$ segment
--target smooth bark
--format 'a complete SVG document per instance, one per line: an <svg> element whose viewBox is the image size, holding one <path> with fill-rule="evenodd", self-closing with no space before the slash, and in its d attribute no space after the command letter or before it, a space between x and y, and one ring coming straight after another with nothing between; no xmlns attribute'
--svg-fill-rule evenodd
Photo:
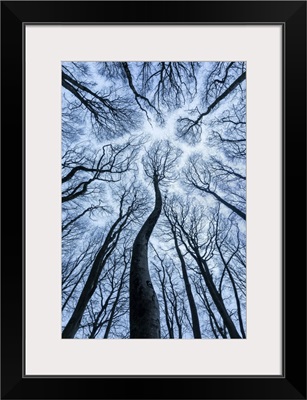
<svg viewBox="0 0 307 400"><path fill-rule="evenodd" d="M173 228L172 230L175 246L176 251L180 261L182 273L189 304L191 314L192 322L192 326L193 334L195 339L200 338L201 338L201 333L198 314L194 298L189 280L187 272L187 270L184 258L179 247L178 240L176 234L176 233Z"/></svg>
<svg viewBox="0 0 307 400"><path fill-rule="evenodd" d="M130 277L130 338L161 338L160 325L160 321L159 306L156 294L151 281L148 264L148 245L151 234L157 222L161 212L162 206L162 199L157 177L154 177L155 201L155 205L154 209L141 228L134 242L132 255Z"/></svg>
<svg viewBox="0 0 307 400"><path fill-rule="evenodd" d="M96 290L101 272L116 245L120 233L128 218L129 214L123 215L121 214L112 226L104 242L96 256L92 267L86 282L80 295L78 302L70 319L62 333L62 338L73 338L78 331L83 314L89 301Z"/></svg>

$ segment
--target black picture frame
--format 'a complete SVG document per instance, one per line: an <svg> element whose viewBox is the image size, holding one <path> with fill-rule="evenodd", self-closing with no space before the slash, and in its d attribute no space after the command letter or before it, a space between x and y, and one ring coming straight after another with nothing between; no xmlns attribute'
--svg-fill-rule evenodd
<svg viewBox="0 0 307 400"><path fill-rule="evenodd" d="M306 209L306 1L300 1L121 1L1 1L1 80L2 103L1 107L2 183L1 209L2 213L1 346L1 398L6 399L218 399L306 399ZM24 209L25 204L24 145L24 83L23 76L24 54L23 31L26 23L50 24L90 24L94 23L109 24L277 24L283 25L284 43L283 89L284 101L283 141L283 273L284 291L283 372L282 376L194 376L190 377L170 376L146 377L142 376L124 377L36 377L24 376L24 333L24 246L25 242ZM22 230L22 242L18 236Z"/></svg>

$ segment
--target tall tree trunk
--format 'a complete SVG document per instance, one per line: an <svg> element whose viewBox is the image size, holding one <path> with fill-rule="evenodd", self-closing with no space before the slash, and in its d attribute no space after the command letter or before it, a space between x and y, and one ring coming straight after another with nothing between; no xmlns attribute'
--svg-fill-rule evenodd
<svg viewBox="0 0 307 400"><path fill-rule="evenodd" d="M119 302L120 297L122 289L124 285L126 268L127 268L127 264L125 264L125 268L124 268L120 282L120 283L116 297L112 306L111 312L110 313L108 322L104 335L104 339L107 339L109 335L112 325L116 309Z"/></svg>
<svg viewBox="0 0 307 400"><path fill-rule="evenodd" d="M205 306L209 315L210 324L213 333L216 338L220 338L219 337L216 331L217 330L221 336L225 339L227 338L227 336L224 331L219 325L215 315L211 308L211 306L207 296L204 288L202 287L203 298Z"/></svg>
<svg viewBox="0 0 307 400"><path fill-rule="evenodd" d="M149 239L161 213L162 205L162 198L158 183L158 179L154 176L155 201L155 205L154 209L141 228L134 242L132 254L130 276L130 338L161 338L160 327L160 321L159 306L156 294L151 281L148 265L148 247Z"/></svg>
<svg viewBox="0 0 307 400"><path fill-rule="evenodd" d="M90 272L86 282L80 295L79 299L71 317L67 324L62 333L62 338L73 338L78 330L83 315L87 305L90 299L95 291L97 287L100 275L103 268L116 244L118 233L114 233L115 229L120 222L122 218L121 214L120 216L115 222L112 226L107 236L94 261Z"/></svg>
<svg viewBox="0 0 307 400"><path fill-rule="evenodd" d="M103 260L104 252L102 248L95 260L91 271L82 291L76 306L72 315L70 319L62 333L62 338L73 338L78 330L83 315L87 305L89 301L96 289L101 271L104 265L105 265L106 259Z"/></svg>
<svg viewBox="0 0 307 400"><path fill-rule="evenodd" d="M176 250L179 258L180 260L182 273L189 304L191 314L192 322L192 326L194 338L201 338L201 333L200 328L199 319L196 306L188 276L185 261L180 249L179 246L176 234L176 232L172 229L173 236Z"/></svg>
<svg viewBox="0 0 307 400"><path fill-rule="evenodd" d="M236 328L226 308L222 297L218 291L216 287L211 276L207 263L198 254L197 256L198 260L197 260L200 270L213 301L219 312L226 326L228 331L231 338L235 338L242 339Z"/></svg>
<svg viewBox="0 0 307 400"><path fill-rule="evenodd" d="M163 279L162 279L159 274L159 277L162 290L162 295L164 304L165 316L166 323L170 339L174 339L174 333L173 324L169 310L168 305L167 297L166 294L165 275L165 271L162 263L161 263L163 271Z"/></svg>
<svg viewBox="0 0 307 400"><path fill-rule="evenodd" d="M224 258L220 247L217 245L218 250L223 263L226 271L227 271L230 280L232 285L236 301L237 307L238 318L240 327L240 330L243 338L246 338L246 334L244 329L244 325L242 316L241 307L240 301L237 289L236 284L228 264Z"/></svg>

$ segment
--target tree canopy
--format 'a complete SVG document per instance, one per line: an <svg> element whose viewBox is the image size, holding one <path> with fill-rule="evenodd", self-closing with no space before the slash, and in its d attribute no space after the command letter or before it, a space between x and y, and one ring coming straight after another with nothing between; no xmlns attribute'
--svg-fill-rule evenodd
<svg viewBox="0 0 307 400"><path fill-rule="evenodd" d="M167 339L246 338L246 64L242 62L62 62L62 338L117 338L158 338Z"/></svg>

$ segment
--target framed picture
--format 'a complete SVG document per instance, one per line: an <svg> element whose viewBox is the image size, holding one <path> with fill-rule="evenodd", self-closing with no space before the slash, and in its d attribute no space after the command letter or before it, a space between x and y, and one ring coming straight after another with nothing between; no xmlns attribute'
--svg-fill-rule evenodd
<svg viewBox="0 0 307 400"><path fill-rule="evenodd" d="M163 399L306 399L306 261L305 256L306 164L306 3L302 1L215 1L179 2L79 1L29 2L1 1L2 48L2 188L2 290L1 395L3 399ZM15 235L22 221L22 244L17 258ZM18 173L12 171L18 161Z"/></svg>

